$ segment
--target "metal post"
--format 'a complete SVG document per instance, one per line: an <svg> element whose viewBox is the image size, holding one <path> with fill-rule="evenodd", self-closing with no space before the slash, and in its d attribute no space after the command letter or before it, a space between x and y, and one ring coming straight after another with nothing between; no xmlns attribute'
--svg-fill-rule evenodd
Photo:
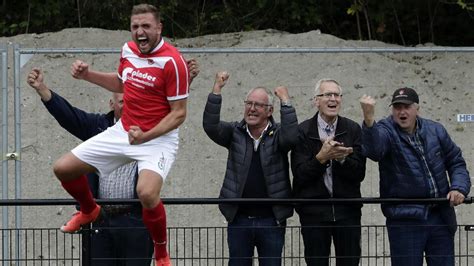
<svg viewBox="0 0 474 266"><path fill-rule="evenodd" d="M14 45L14 112L15 134L15 151L17 155L15 162L15 199L21 199L21 162L20 158L21 154L21 118L20 107L21 103L20 92L20 49L19 45ZM15 211L16 247L17 264L15 265L21 266L21 238L20 233L22 217L21 214L21 206L15 206Z"/></svg>
<svg viewBox="0 0 474 266"><path fill-rule="evenodd" d="M8 54L7 46L0 47L1 53L1 63L2 97L2 144L1 148L2 160L2 199L8 199L8 162L6 158L7 149L8 141L8 74L8 62L7 58ZM9 235L5 234L2 238L3 256L4 260L3 265L7 265L7 261L9 257L8 249ZM2 228L7 230L8 226L8 206L2 206Z"/></svg>
<svg viewBox="0 0 474 266"><path fill-rule="evenodd" d="M93 232L92 228L92 224L87 224L89 225L84 225L81 231L82 243L82 261L81 266L88 266L92 265L91 262L91 235Z"/></svg>

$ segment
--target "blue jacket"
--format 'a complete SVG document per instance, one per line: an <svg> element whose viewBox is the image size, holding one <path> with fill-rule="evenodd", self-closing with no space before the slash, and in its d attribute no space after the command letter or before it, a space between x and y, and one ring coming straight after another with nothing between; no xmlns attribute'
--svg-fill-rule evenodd
<svg viewBox="0 0 474 266"><path fill-rule="evenodd" d="M408 140L408 135L401 130L391 116L376 123L370 128L363 125L362 135L363 151L367 157L379 163L380 185L380 194L382 198L431 198L428 180L428 175L423 165L423 161L415 148ZM437 122L417 117L417 131L422 141L427 164L438 188L440 198L445 198L450 190L457 190L466 196L470 191L471 182L461 150L452 140L443 126ZM382 204L382 211L387 218L401 219L405 218L414 219L426 219L429 211L429 206L416 204ZM443 218L446 223L452 225L456 224L454 209L444 204L441 208Z"/></svg>
<svg viewBox="0 0 474 266"><path fill-rule="evenodd" d="M48 101L43 103L49 112L57 121L60 125L70 133L81 140L84 141L102 132L115 123L113 110L106 114L102 114L88 113L71 105L70 103L59 95L52 91L52 98ZM98 194L98 176L95 174L88 174L88 180L90 188L94 197L97 198ZM137 179L135 176L135 187ZM134 197L137 198L136 192Z"/></svg>

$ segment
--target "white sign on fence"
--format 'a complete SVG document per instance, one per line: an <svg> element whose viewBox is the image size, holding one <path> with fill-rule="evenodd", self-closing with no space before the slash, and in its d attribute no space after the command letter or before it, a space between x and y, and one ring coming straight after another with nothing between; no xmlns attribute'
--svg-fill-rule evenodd
<svg viewBox="0 0 474 266"><path fill-rule="evenodd" d="M469 122L474 122L474 114L457 114L457 121L462 123Z"/></svg>

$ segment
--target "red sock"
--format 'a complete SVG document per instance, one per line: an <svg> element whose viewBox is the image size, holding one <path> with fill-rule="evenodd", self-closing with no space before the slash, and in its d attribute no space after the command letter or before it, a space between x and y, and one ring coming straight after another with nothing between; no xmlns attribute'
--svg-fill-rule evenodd
<svg viewBox="0 0 474 266"><path fill-rule="evenodd" d="M84 175L76 179L69 181L61 181L61 184L68 193L79 203L81 212L88 214L92 212L96 207L96 203L93 197L88 184L87 177Z"/></svg>
<svg viewBox="0 0 474 266"><path fill-rule="evenodd" d="M167 241L166 222L166 215L164 206L161 200L158 205L151 209L143 208L142 214L143 216L143 221L149 232L154 242L155 250L155 258L161 258L166 257L168 254L166 248Z"/></svg>

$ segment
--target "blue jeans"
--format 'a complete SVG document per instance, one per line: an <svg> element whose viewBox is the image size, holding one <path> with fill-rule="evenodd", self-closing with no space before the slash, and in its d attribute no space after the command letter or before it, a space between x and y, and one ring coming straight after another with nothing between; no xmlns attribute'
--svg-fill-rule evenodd
<svg viewBox="0 0 474 266"><path fill-rule="evenodd" d="M260 266L281 266L281 255L284 245L286 224L282 225L278 225L273 217L267 218L255 218L237 215L233 222L229 223L227 230L227 238L229 250L229 266L251 266L254 253L254 249L256 246L258 254Z"/></svg>
<svg viewBox="0 0 474 266"><path fill-rule="evenodd" d="M92 233L91 250L92 261L90 265L97 266L150 266L153 253L153 243L149 234L142 221L141 211L133 213L128 213L107 217L93 225L97 233Z"/></svg>
<svg viewBox="0 0 474 266"><path fill-rule="evenodd" d="M439 211L435 211L430 213L427 220L389 219L386 222L390 244L391 260L393 266L419 266L423 265L423 253L425 253L427 265L432 266L438 265L447 266L454 265L454 235L442 219Z"/></svg>

